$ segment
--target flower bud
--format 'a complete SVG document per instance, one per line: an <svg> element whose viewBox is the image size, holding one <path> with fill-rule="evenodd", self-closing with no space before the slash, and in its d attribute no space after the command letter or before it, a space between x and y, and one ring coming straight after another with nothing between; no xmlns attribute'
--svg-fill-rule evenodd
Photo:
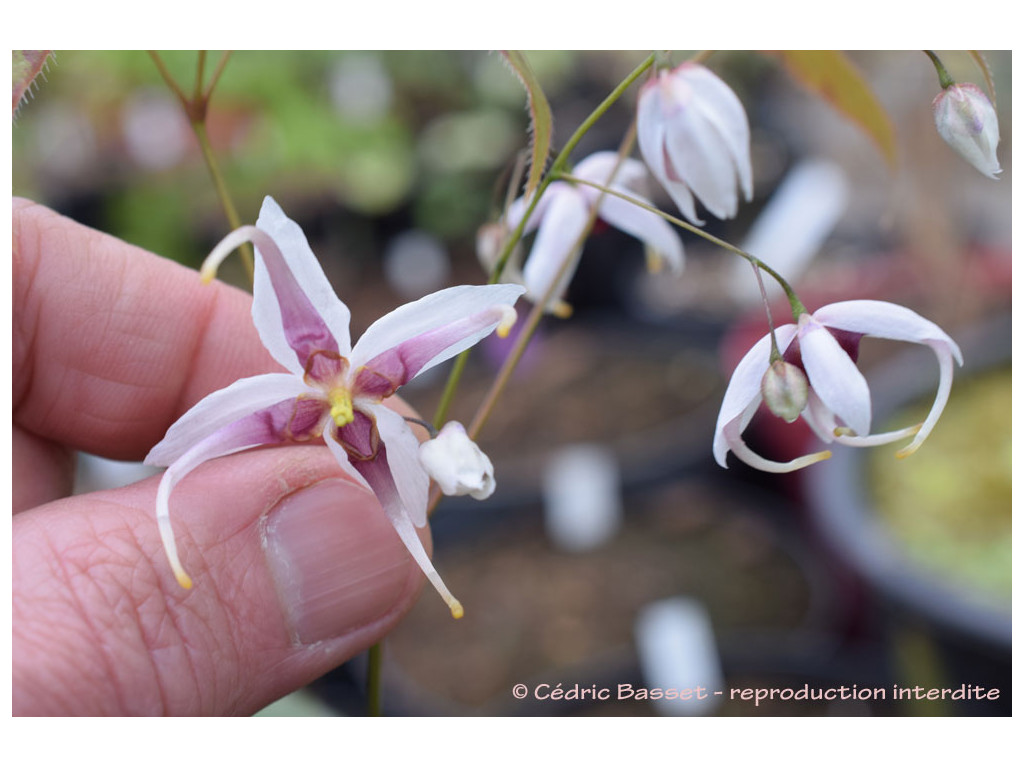
<svg viewBox="0 0 1024 768"><path fill-rule="evenodd" d="M807 404L808 396L808 381L803 371L796 366L780 359L773 362L763 376L761 386L761 394L770 411L775 415L791 423L800 416Z"/></svg>
<svg viewBox="0 0 1024 768"><path fill-rule="evenodd" d="M996 113L990 101L979 87L970 83L947 86L933 101L933 111L937 129L941 137L960 155L983 174L994 179L1001 170L996 154L999 138L999 127Z"/></svg>
<svg viewBox="0 0 1024 768"><path fill-rule="evenodd" d="M487 499L495 489L493 466L490 460L468 436L463 426L457 422L448 422L439 432L437 437L421 445L419 449L419 461L427 473L438 485L444 494L450 496L470 495L477 500Z"/></svg>

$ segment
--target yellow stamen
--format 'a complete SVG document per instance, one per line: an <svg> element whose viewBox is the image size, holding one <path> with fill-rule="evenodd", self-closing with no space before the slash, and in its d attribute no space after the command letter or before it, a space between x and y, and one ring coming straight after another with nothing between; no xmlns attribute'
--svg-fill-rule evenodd
<svg viewBox="0 0 1024 768"><path fill-rule="evenodd" d="M501 306L502 317L496 330L497 335L501 338L507 338L515 323L517 318L517 314L514 308L510 305Z"/></svg>
<svg viewBox="0 0 1024 768"><path fill-rule="evenodd" d="M664 260L662 254L654 248L645 244L645 256L647 271L652 274L660 272L664 265Z"/></svg>
<svg viewBox="0 0 1024 768"><path fill-rule="evenodd" d="M336 387L328 392L328 401L331 407L330 414L333 420L338 427L344 427L354 421L354 415L352 401L350 392L345 387Z"/></svg>
<svg viewBox="0 0 1024 768"><path fill-rule="evenodd" d="M454 619L461 619L464 615L464 610L460 602L452 597L452 600L449 604L451 614Z"/></svg>
<svg viewBox="0 0 1024 768"><path fill-rule="evenodd" d="M183 571L175 570L175 576L180 586L185 589L191 589L193 585L191 578Z"/></svg>
<svg viewBox="0 0 1024 768"><path fill-rule="evenodd" d="M553 315L561 319L567 319L572 315L573 311L572 306L566 302L559 300L554 305L551 310Z"/></svg>

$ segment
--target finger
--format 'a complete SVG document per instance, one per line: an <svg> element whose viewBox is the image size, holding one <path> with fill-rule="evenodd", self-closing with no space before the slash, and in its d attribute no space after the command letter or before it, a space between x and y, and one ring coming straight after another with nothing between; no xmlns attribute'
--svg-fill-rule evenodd
<svg viewBox="0 0 1024 768"><path fill-rule="evenodd" d="M206 394L243 377L280 369L259 341L250 316L251 296L221 283L202 285L196 272L77 223L29 201L16 199L13 204L13 396L15 425L51 441L118 459L139 459L154 445L178 416Z"/></svg>
<svg viewBox="0 0 1024 768"><path fill-rule="evenodd" d="M179 551L196 584L188 592L179 587L164 557L154 519L156 478L126 488L65 499L20 514L14 519L13 712L24 715L203 715L248 714L317 677L386 635L413 603L423 579L374 497L345 476L324 447L292 447L258 451L220 459L199 468L177 488L172 500Z"/></svg>

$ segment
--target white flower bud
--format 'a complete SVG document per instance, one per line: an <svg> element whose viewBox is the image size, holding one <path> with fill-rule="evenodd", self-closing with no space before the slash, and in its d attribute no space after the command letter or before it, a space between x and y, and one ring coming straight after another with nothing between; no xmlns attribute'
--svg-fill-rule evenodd
<svg viewBox="0 0 1024 768"><path fill-rule="evenodd" d="M487 499L495 490L495 485L493 466L490 460L468 436L463 426L457 422L448 422L439 432L437 437L422 444L419 450L420 463L444 494L450 496L470 495L477 500Z"/></svg>
<svg viewBox="0 0 1024 768"><path fill-rule="evenodd" d="M947 86L933 101L933 111L937 129L941 137L959 154L984 175L994 179L1001 170L996 154L999 138L999 127L996 113L990 101L979 87L970 83Z"/></svg>

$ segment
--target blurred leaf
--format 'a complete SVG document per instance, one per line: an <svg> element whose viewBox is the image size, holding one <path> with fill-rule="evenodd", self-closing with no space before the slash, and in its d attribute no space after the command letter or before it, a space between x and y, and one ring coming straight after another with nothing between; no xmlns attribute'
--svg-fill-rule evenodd
<svg viewBox="0 0 1024 768"><path fill-rule="evenodd" d="M897 162L895 136L887 114L862 77L847 57L841 51L780 51L779 54L791 75L806 88L827 102L864 130L880 150L891 169L895 169Z"/></svg>
<svg viewBox="0 0 1024 768"><path fill-rule="evenodd" d="M978 51L971 50L969 53L982 71L984 76L987 87L991 96L992 104L995 109L996 106L996 91L992 74L987 62L982 54Z"/></svg>
<svg viewBox="0 0 1024 768"><path fill-rule="evenodd" d="M545 167L551 144L553 121L551 110L540 84L522 53L518 51L502 51L502 54L522 83L527 92L528 104L531 120L531 138L532 142L530 170L525 190L526 198L531 195L539 183Z"/></svg>

